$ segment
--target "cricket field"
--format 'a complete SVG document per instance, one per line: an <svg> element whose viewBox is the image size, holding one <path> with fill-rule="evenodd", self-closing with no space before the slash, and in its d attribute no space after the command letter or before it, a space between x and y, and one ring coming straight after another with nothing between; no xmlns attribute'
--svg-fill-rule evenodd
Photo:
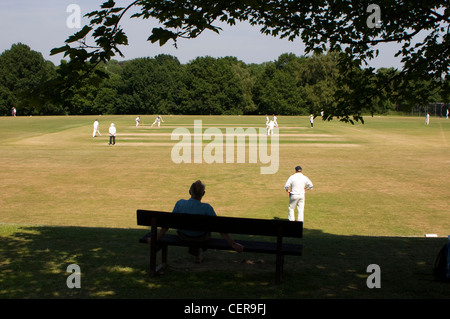
<svg viewBox="0 0 450 319"><path fill-rule="evenodd" d="M0 298L326 298L450 298L449 286L436 282L432 274L434 259L450 233L449 202L450 178L450 119L432 117L429 126L422 117L383 116L365 117L365 123L347 124L335 120L328 122L316 118L312 129L308 117L279 116L276 137L267 137L264 116L162 116L161 127L152 124L157 115L141 115L141 125L136 128L136 115L118 116L64 116L0 117ZM211 204L218 215L271 219L287 217L288 198L283 186L298 164L315 186L306 195L304 230L304 256L286 259L286 281L281 288L273 284L273 256L207 251L203 265L195 266L183 249L168 256L172 267L163 277L148 278L148 249L136 240L146 231L136 225L136 209L171 211L177 199L187 198L190 184L200 178L207 186L203 201ZM79 264L83 275L81 289L69 289L66 285L68 264ZM372 264L380 265L381 273L381 288L369 288L367 267ZM117 129L116 144L110 146L108 128L112 122ZM93 121L99 120L101 136L93 137ZM231 131L237 134L235 145L227 137ZM193 282L186 291L182 289L187 279ZM211 280L222 289L207 288ZM237 137L246 134L246 138L238 142ZM238 151L246 153L239 160Z"/></svg>

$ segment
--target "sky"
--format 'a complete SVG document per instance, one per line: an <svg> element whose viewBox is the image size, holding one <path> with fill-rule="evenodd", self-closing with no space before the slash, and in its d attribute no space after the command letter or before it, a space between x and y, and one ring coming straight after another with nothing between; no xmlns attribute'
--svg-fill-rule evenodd
<svg viewBox="0 0 450 319"><path fill-rule="evenodd" d="M305 55L304 46L300 39L291 41L261 34L260 28L250 26L246 21L232 27L224 25L223 30L219 35L208 30L195 39L182 39L178 41L178 48L174 47L170 40L161 48L158 43L153 44L147 40L153 27L158 27L157 21L137 19L124 19L121 24L128 37L129 45L121 48L124 58L117 56L113 58L120 61L143 57L153 57L159 54L169 54L178 58L180 62L184 64L200 56L222 57L227 56L232 56L246 63L262 63L276 60L282 53L292 53L298 56ZM52 61L55 65L59 65L63 55L50 56L50 50L64 45L65 40L80 29L70 27L74 11L68 11L69 5L76 4L80 9L82 15L98 9L105 0L0 0L0 54L6 50L10 49L11 45L19 42L27 45L33 50L42 53L44 59ZM380 56L376 59L371 61L370 66L377 68L384 67L402 68L400 62L394 55L398 48L386 44L381 50ZM129 4L129 0L116 0L117 5L122 6ZM81 17L81 26L88 23L90 19Z"/></svg>

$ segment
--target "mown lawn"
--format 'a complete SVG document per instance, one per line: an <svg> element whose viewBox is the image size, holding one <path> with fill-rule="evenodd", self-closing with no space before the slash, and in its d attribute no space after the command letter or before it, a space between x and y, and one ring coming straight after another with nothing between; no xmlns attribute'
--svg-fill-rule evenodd
<svg viewBox="0 0 450 319"><path fill-rule="evenodd" d="M315 121L315 128L310 129L307 117L279 117L279 167L275 174L261 175L260 168L266 166L258 157L258 163L173 163L171 151L177 141L170 138L176 128L186 128L193 132L194 120L202 119L203 129L216 128L225 133L229 127L264 127L264 117L242 116L165 116L161 128L150 127L155 117L143 116L144 126L136 129L133 116L99 116L101 137L92 138L93 116L61 117L0 118L0 289L0 298L260 298L268 299L303 298L449 298L450 292L447 285L436 282L432 274L434 259L450 233L447 198L450 181L447 168L450 163L450 121L433 117L428 127L420 117L368 117L365 125ZM204 264L194 265L184 249L169 250L170 267L162 277L148 278L148 248L136 241L146 230L136 226L136 208L170 211L178 198L187 198L189 185L198 178L204 181L207 187L204 201L211 203L219 215L264 218L287 218L287 198L282 186L299 163L314 184L314 190L307 193L303 257L286 258L286 278L281 286L273 284L274 256L207 251ZM67 289L67 266L74 263L81 267L82 289ZM378 264L381 270L381 289L369 289L366 284L369 264ZM117 145L108 147L107 128L112 121L118 129ZM438 238L425 238L425 234L437 234ZM210 142L203 139L203 148Z"/></svg>

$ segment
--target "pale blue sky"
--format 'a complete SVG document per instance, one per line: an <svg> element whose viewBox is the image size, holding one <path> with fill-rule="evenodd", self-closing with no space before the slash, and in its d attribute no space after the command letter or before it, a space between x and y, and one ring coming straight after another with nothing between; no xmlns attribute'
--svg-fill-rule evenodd
<svg viewBox="0 0 450 319"><path fill-rule="evenodd" d="M199 56L210 56L214 57L233 56L247 63L259 63L276 60L282 53L293 53L299 56L304 55L304 47L299 39L293 42L261 34L258 27L253 27L246 23L241 23L234 27L225 26L220 35L208 30L196 39L186 40L179 40L177 49L175 49L170 41L163 47L146 41L156 23L148 20L134 19L125 19L122 25L129 38L129 45L122 48L126 60L141 57L151 57L163 53L169 54L177 57L181 63L186 63ZM79 30L69 28L66 22L71 13L66 10L71 3L79 5L82 15L98 9L103 0L0 0L0 53L10 48L12 44L20 42L29 45L31 49L42 53L44 58L58 65L63 56L59 55L51 57L49 53L52 48L62 46L67 37ZM400 68L399 58L394 58L395 49L391 46L387 45L381 49L380 57L373 61L370 65L376 68L393 66ZM118 5L124 6L130 1L124 0L117 0ZM82 24L88 23L88 19L82 18ZM115 59L122 60L119 56Z"/></svg>

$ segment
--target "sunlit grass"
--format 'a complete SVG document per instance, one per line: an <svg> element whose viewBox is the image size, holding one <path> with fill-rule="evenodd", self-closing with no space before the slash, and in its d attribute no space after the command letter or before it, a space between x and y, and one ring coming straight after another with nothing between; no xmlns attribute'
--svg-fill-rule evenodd
<svg viewBox="0 0 450 319"><path fill-rule="evenodd" d="M367 291L365 267L370 263L384 264L383 285L385 296L398 297L406 289L411 297L423 297L416 274L429 272L436 253L450 229L447 194L450 187L447 168L450 164L450 121L432 117L431 125L425 126L422 117L368 117L364 125L316 121L312 130L307 117L279 117L280 163L276 174L260 175L261 163L205 163L175 164L171 158L171 149L176 142L169 138L174 129L184 127L193 130L194 120L202 119L203 130L216 127L224 133L231 127L265 127L264 116L165 116L161 128L150 127L155 117L143 116L144 126L135 128L134 116L63 116L53 117L0 118L0 241L0 297L100 298L147 297L253 297L260 298L309 297L384 297L381 293ZM286 218L288 201L283 186L297 164L314 183L314 189L307 193L305 221L304 256L287 260L288 283L275 290L272 279L273 263L271 256L243 256L210 252L212 271L200 275L178 268L176 263L189 259L184 250L176 250L168 256L176 264L170 274L170 284L163 278L149 279L146 272L148 264L148 248L136 242L143 229L136 227L136 208L171 211L177 199L189 197L188 188L193 181L200 179L206 184L205 202L209 202L219 215L262 218ZM69 291L65 284L66 268L71 263L79 263L84 273L82 291ZM408 263L413 280L400 285L394 274L400 274L399 262ZM109 146L107 129L113 121L118 129L117 146ZM184 285L187 276L196 284L188 293L173 290ZM92 122L99 118L102 137L92 138ZM207 283L215 279L226 289L222 292L212 291ZM439 239L424 239L424 234L438 234ZM443 291L437 288L434 296Z"/></svg>

